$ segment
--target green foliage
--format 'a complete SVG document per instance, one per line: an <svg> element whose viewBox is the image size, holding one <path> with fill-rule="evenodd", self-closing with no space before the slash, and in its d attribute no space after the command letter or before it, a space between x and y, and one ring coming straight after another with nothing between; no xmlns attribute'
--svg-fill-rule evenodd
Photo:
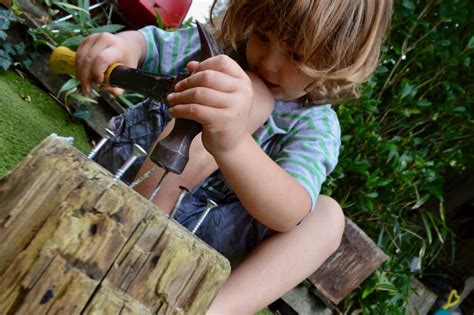
<svg viewBox="0 0 474 315"><path fill-rule="evenodd" d="M21 43L17 45L13 45L7 42L8 35L6 31L9 29L12 22L16 22L18 20L16 16L9 10L0 7L0 69L6 70L13 64L15 56L24 54L25 50L25 44Z"/></svg>
<svg viewBox="0 0 474 315"><path fill-rule="evenodd" d="M29 32L37 45L45 44L55 46L61 45L69 47L73 49L77 48L82 39L89 35L99 32L109 32L114 33L124 28L124 25L114 24L110 24L110 16L101 11L94 15L90 14L90 1L86 0L74 1L61 1L52 0L48 1L44 1L45 5L49 8L49 12L54 20L41 28L35 29L30 29ZM71 16L68 20L61 20L58 16L65 13Z"/></svg>
<svg viewBox="0 0 474 315"><path fill-rule="evenodd" d="M331 194L342 203L346 214L374 239L390 258L377 272L347 299L344 306L347 312L360 308L366 314L403 314L407 305L408 297L412 291L410 284L411 277L421 276L425 268L434 263L446 243L455 241L444 220L443 185L448 174L454 175L474 166L473 77L471 63L474 53L474 21L470 13L474 12L474 3L469 0L454 0L450 2L432 1L404 0L396 2L390 35L384 46L382 61L374 76L363 86L361 99L339 105L338 112L343 130L342 149L339 166L327 181L323 192Z"/></svg>

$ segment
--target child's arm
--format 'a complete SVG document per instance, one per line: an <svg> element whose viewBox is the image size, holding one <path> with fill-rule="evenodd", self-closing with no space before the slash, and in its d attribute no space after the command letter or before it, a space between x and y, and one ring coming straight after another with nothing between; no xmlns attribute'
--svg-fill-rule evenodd
<svg viewBox="0 0 474 315"><path fill-rule="evenodd" d="M118 62L130 67L135 68L142 63L146 52L146 44L144 36L137 31L127 31L117 34L103 33L99 33L88 36L83 40L78 48L76 56L76 73L85 92L90 93L92 83L103 83L104 77L104 73L111 64ZM109 91L115 94L120 94L121 90L116 88L108 88Z"/></svg>
<svg viewBox="0 0 474 315"><path fill-rule="evenodd" d="M173 116L197 120L203 125L202 141L207 150L212 154L220 169L248 212L260 222L277 231L288 231L298 224L311 209L311 199L308 192L291 176L277 164L267 156L247 131L250 109L252 102L252 89L250 79L240 67L230 58L223 56L218 56L199 63L193 62L189 64L189 70L196 73L176 85L176 93L169 96L168 100L171 106L170 112Z"/></svg>
<svg viewBox="0 0 474 315"><path fill-rule="evenodd" d="M155 198L154 203L162 210L166 212L170 212L175 204L180 192L179 186L183 186L189 189L193 189L216 170L218 167L212 155L202 145L201 133L193 141L190 150L190 159L182 175L168 174L162 185L160 190ZM263 125L270 115L274 106L274 100L270 92L261 80L255 75L248 73L252 82L253 94L254 95L248 127L248 132L252 135L259 127ZM152 177L136 187L137 191L144 196L149 196L155 187L157 182L164 172L162 169ZM148 158L141 169L137 177L144 173L156 165ZM165 137L171 130L173 124L169 123L160 135L158 141Z"/></svg>

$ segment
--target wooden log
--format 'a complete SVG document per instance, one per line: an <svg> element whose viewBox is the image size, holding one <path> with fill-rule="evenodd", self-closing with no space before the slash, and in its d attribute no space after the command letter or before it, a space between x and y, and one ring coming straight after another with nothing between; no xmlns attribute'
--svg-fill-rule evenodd
<svg viewBox="0 0 474 315"><path fill-rule="evenodd" d="M50 136L33 150L13 171L0 179L0 294L0 314L44 314L49 313L76 314L203 314L230 273L230 266L227 260L176 222L169 219L152 204L121 182L113 180L110 173L87 158L65 141L54 136Z"/></svg>
<svg viewBox="0 0 474 315"><path fill-rule="evenodd" d="M338 304L351 292L381 265L389 257L356 225L350 219L346 218L346 223L341 244L337 251L327 259L321 267L308 278L315 286L321 298L325 298L334 304Z"/></svg>

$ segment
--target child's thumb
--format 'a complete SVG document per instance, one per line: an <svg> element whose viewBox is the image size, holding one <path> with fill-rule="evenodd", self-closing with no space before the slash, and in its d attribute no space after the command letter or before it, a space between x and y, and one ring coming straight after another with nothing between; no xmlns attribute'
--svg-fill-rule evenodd
<svg viewBox="0 0 474 315"><path fill-rule="evenodd" d="M124 90L120 88L112 87L104 85L101 85L101 90L109 93L115 96L118 96L122 94Z"/></svg>

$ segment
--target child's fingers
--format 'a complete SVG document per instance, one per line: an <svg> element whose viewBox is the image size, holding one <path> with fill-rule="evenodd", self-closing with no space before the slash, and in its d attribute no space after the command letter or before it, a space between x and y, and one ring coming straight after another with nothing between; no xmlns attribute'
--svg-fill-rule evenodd
<svg viewBox="0 0 474 315"><path fill-rule="evenodd" d="M120 59L122 53L113 48L109 46L100 51L100 52L96 57L92 64L91 69L91 75L93 82L99 83L103 83L104 79L105 73L110 65Z"/></svg>
<svg viewBox="0 0 474 315"><path fill-rule="evenodd" d="M213 122L221 120L222 116L222 112L218 109L211 107L203 106L199 104L193 104L181 104L170 108L170 113L173 117L178 118L183 118L196 121L204 126L211 124Z"/></svg>
<svg viewBox="0 0 474 315"><path fill-rule="evenodd" d="M186 104L200 104L201 106L205 106L217 108L223 108L228 107L229 101L229 93L218 91L211 88L203 87L195 87L181 92L169 94L167 98L168 104L171 106Z"/></svg>
<svg viewBox="0 0 474 315"><path fill-rule="evenodd" d="M100 83L103 81L103 74L107 68L114 60L115 56L108 56L112 53L110 51L103 55L104 51L109 47L110 43L108 36L112 36L111 34L99 33L90 36L83 41L79 47L76 56L76 73L85 91L90 93L91 83L95 82Z"/></svg>
<svg viewBox="0 0 474 315"><path fill-rule="evenodd" d="M239 83L238 79L223 73L212 70L206 70L197 72L186 78L177 83L175 87L175 92L181 92L185 90L197 87L205 87L210 88L224 92L230 92L234 91Z"/></svg>
<svg viewBox="0 0 474 315"><path fill-rule="evenodd" d="M221 72L236 78L249 78L246 74L238 64L234 60L229 57L225 55L220 55L213 57L209 58L199 63L194 70L196 72L207 70L213 70L219 72Z"/></svg>
<svg viewBox="0 0 474 315"><path fill-rule="evenodd" d="M102 91L104 91L116 96L122 95L124 91L123 89L109 86L105 85L101 85L100 87Z"/></svg>

